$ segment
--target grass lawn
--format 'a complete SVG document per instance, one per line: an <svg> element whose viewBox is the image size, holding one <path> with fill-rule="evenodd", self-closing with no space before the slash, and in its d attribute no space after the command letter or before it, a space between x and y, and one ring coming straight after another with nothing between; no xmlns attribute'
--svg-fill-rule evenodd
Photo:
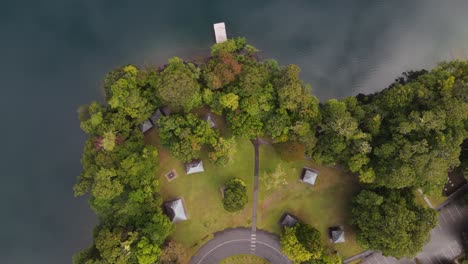
<svg viewBox="0 0 468 264"><path fill-rule="evenodd" d="M446 197L445 197L441 194L437 194L437 193L435 194L431 194L427 195L428 198L431 202L434 207L436 207L446 200L448 198Z"/></svg>
<svg viewBox="0 0 468 264"><path fill-rule="evenodd" d="M279 234L281 230L278 223L283 213L288 212L298 217L304 222L310 224L318 229L322 234L322 241L331 248L336 250L345 258L364 251L357 243L355 239L355 233L348 221L349 219L350 204L352 196L360 190L357 180L350 175L345 174L341 170L320 166L310 161L285 162L281 160L279 155L271 145L260 145L260 168L259 177L262 177L265 172L272 172L280 164L286 173L288 184L278 190L270 191L266 191L261 184L259 187L259 211L257 227ZM344 225L346 242L339 244L333 244L329 242L328 235L328 226ZM320 171L315 186L307 185L299 181L300 174L304 165Z"/></svg>
<svg viewBox="0 0 468 264"><path fill-rule="evenodd" d="M183 198L190 219L176 224L172 238L186 247L189 256L195 254L199 247L209 240L215 232L231 228L251 225L254 160L253 146L249 140L237 139L237 152L233 163L225 167L217 167L209 161L206 152L202 154L205 172L188 175L185 173L184 164L172 157L167 149L161 146L157 129L153 129L146 133L144 142L157 146L159 151L159 168L157 176L160 180L161 188L160 192L164 200ZM287 163L281 160L279 155L271 145L260 145L260 178L266 172L272 172L280 164L286 173L288 185L278 190L266 191L261 184L259 188L259 201L257 227L277 234L281 232L278 222L283 212L289 212L297 216L303 221L312 225L321 231L324 244L329 246L331 250L337 250L345 258L360 252L364 250L356 243L354 230L348 224L351 197L360 190L358 183L352 176L348 175L337 169L319 166L309 161L304 160ZM220 189L227 181L234 177L240 178L247 183L249 201L245 209L237 213L230 213L224 210L221 196ZM315 186L309 186L298 181L303 165L319 170L319 175ZM330 244L328 238L328 226L344 225L346 242L341 244ZM220 128L221 134L225 136L229 134L221 117L215 115L215 119ZM165 174L174 169L178 176L170 182L166 179ZM234 257L232 261L222 263L240 263ZM204 115L203 108L198 115Z"/></svg>
<svg viewBox="0 0 468 264"><path fill-rule="evenodd" d="M246 254L244 255L238 255L229 257L221 261L220 264L266 264L270 263L268 261L261 258L257 256L253 255Z"/></svg>
<svg viewBox="0 0 468 264"><path fill-rule="evenodd" d="M172 238L187 247L190 255L193 255L200 246L210 239L213 233L228 228L243 226L247 226L251 225L254 158L253 146L249 140L237 140L237 153L233 163L225 167L220 167L216 166L209 161L205 153L202 157L205 172L188 175L185 172L183 163L170 156L170 152L159 144L159 138L157 130L152 129L145 136L145 140L147 144L152 144L157 146L159 151L159 176L161 187L161 193L164 200L169 200L180 197L184 199L189 219L183 222L177 223ZM222 203L220 188L226 182L233 177L237 177L247 182L249 201L245 209L237 213L230 213L224 210ZM165 178L165 174L174 168L178 175L175 179L170 182Z"/></svg>

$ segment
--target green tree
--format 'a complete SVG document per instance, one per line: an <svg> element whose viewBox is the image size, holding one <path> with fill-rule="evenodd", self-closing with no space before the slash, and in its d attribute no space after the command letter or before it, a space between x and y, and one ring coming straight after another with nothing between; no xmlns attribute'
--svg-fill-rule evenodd
<svg viewBox="0 0 468 264"><path fill-rule="evenodd" d="M296 235L296 227L286 227L280 237L281 249L283 253L291 260L295 263L301 263L310 260L312 257L312 253L310 253L302 243L300 243Z"/></svg>
<svg viewBox="0 0 468 264"><path fill-rule="evenodd" d="M320 236L320 232L315 228L310 225L302 223L298 223L295 230L297 239L311 254L311 259L318 259L322 257L322 253L324 249L321 240Z"/></svg>
<svg viewBox="0 0 468 264"><path fill-rule="evenodd" d="M300 69L297 65L287 65L281 72L280 76L277 80L275 84L277 88L278 94L278 99L281 107L291 111L295 111L300 103L300 99L303 93L303 87L302 82L299 77Z"/></svg>
<svg viewBox="0 0 468 264"><path fill-rule="evenodd" d="M142 122L150 116L154 108L143 94L142 89L138 86L137 79L138 69L131 65L130 65L123 68L123 77L119 79L111 85L112 94L109 99L108 102L111 108L121 112L125 115L130 117L136 120L136 124Z"/></svg>
<svg viewBox="0 0 468 264"><path fill-rule="evenodd" d="M235 110L238 108L239 104L239 98L236 94L230 93L229 93L221 96L220 96L219 100L221 105L223 108L227 108L231 110Z"/></svg>
<svg viewBox="0 0 468 264"><path fill-rule="evenodd" d="M246 183L241 180L237 178L233 178L226 183L224 192L223 205L225 209L229 212L234 212L242 210L248 202Z"/></svg>
<svg viewBox="0 0 468 264"><path fill-rule="evenodd" d="M151 264L156 262L160 256L161 254L161 250L159 246L151 243L146 237L142 237L138 243L137 242L137 247L136 254L138 261L139 264Z"/></svg>
<svg viewBox="0 0 468 264"><path fill-rule="evenodd" d="M175 57L170 59L167 67L161 72L160 77L155 84L156 92L163 104L167 105L174 110L183 110L187 112L196 107L201 106L202 98L200 92L200 86L198 82L198 79L200 75L200 69L196 68L192 63L185 63L179 58Z"/></svg>
<svg viewBox="0 0 468 264"><path fill-rule="evenodd" d="M188 114L184 116L178 115L164 116L159 119L159 133L163 144L170 148L172 154L181 161L190 161L194 159L199 158L201 149L204 144L207 144L214 147L218 141L218 134L210 127L208 123L192 114Z"/></svg>
<svg viewBox="0 0 468 264"><path fill-rule="evenodd" d="M217 165L221 166L225 166L231 163L233 160L237 150L236 142L234 137L228 138L226 139L222 137L220 137L217 142L213 146L213 151L209 152L209 156L212 161Z"/></svg>
<svg viewBox="0 0 468 264"><path fill-rule="evenodd" d="M414 199L410 190L402 189L404 190L384 190L374 191L364 190L354 198L352 212L352 222L358 231L357 238L361 245L370 249L382 251L384 255L390 255L398 258L415 256L429 239L431 230L436 226L437 216L435 210L422 208L415 204Z"/></svg>

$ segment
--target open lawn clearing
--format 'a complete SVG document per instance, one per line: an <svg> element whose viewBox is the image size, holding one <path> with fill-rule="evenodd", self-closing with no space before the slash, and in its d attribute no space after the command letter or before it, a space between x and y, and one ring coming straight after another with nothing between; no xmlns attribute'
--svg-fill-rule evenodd
<svg viewBox="0 0 468 264"><path fill-rule="evenodd" d="M220 264L266 264L270 263L266 260L257 256L253 255L246 254L244 255L238 255L229 257L221 261Z"/></svg>
<svg viewBox="0 0 468 264"><path fill-rule="evenodd" d="M190 253L192 254L216 232L233 227L248 226L251 224L253 180L253 167L254 155L253 146L249 140L237 140L238 149L233 163L225 167L220 167L216 166L209 161L205 152L202 157L205 172L187 175L182 162L172 157L167 149L160 146L157 131L153 129L146 134L145 138L147 143L158 146L159 152L159 168L158 172L161 186L161 194L164 200L169 200L180 197L184 198L186 209L188 214L189 220L175 224L175 231L172 237L174 240L181 243L190 249ZM229 213L224 210L221 197L220 188L226 182L233 177L237 177L245 181L247 185L247 191L249 199L245 209L237 213ZM178 177L169 183L164 175L172 169L176 170Z"/></svg>
<svg viewBox="0 0 468 264"><path fill-rule="evenodd" d="M278 222L284 212L288 212L298 217L303 221L315 227L321 232L323 241L327 245L337 250L345 259L364 250L357 244L355 237L355 233L349 224L350 204L352 196L361 189L356 179L340 170L332 168L320 166L312 162L307 160L292 162L285 162L281 160L279 155L271 145L260 145L260 168L259 177L263 177L265 172L271 173L280 164L286 173L287 185L279 188L278 190L266 191L263 185L259 185L259 190L258 227L275 233L280 234L281 230ZM346 242L339 244L333 244L329 242L328 233L328 226L344 225ZM310 186L299 181L299 179L303 166L307 166L311 168L316 169L319 173L315 186Z"/></svg>

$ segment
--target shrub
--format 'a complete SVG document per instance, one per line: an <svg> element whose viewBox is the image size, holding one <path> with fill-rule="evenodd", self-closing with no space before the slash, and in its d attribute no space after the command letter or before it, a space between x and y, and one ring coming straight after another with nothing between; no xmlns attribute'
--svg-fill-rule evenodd
<svg viewBox="0 0 468 264"><path fill-rule="evenodd" d="M224 209L230 212L234 212L242 210L245 206L248 200L247 195L247 190L245 182L237 178L235 178L230 180L226 183L223 202Z"/></svg>

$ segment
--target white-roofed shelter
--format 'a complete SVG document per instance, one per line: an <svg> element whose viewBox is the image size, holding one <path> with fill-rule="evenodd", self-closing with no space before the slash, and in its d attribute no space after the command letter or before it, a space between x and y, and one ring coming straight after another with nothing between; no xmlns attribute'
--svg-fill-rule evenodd
<svg viewBox="0 0 468 264"><path fill-rule="evenodd" d="M304 183L314 186L316 181L318 176L318 172L317 171L310 168L304 167L302 172L301 179Z"/></svg>
<svg viewBox="0 0 468 264"><path fill-rule="evenodd" d="M215 128L216 126L216 124L212 115L210 114L209 113L206 117L206 120L209 124L211 128Z"/></svg>
<svg viewBox="0 0 468 264"><path fill-rule="evenodd" d="M143 134L144 133L145 133L153 127L153 125L149 119L145 120L139 127L139 128Z"/></svg>
<svg viewBox="0 0 468 264"><path fill-rule="evenodd" d="M333 243L341 243L345 242L345 237L344 228L341 226L337 227L330 228L330 238Z"/></svg>
<svg viewBox="0 0 468 264"><path fill-rule="evenodd" d="M185 208L184 204L183 199L178 199L176 200L170 201L165 203L165 206L170 219L174 223L187 220L188 218Z"/></svg>
<svg viewBox="0 0 468 264"><path fill-rule="evenodd" d="M185 163L185 165L186 173L189 174L204 172L204 169L202 160L193 160L193 161L189 163Z"/></svg>

